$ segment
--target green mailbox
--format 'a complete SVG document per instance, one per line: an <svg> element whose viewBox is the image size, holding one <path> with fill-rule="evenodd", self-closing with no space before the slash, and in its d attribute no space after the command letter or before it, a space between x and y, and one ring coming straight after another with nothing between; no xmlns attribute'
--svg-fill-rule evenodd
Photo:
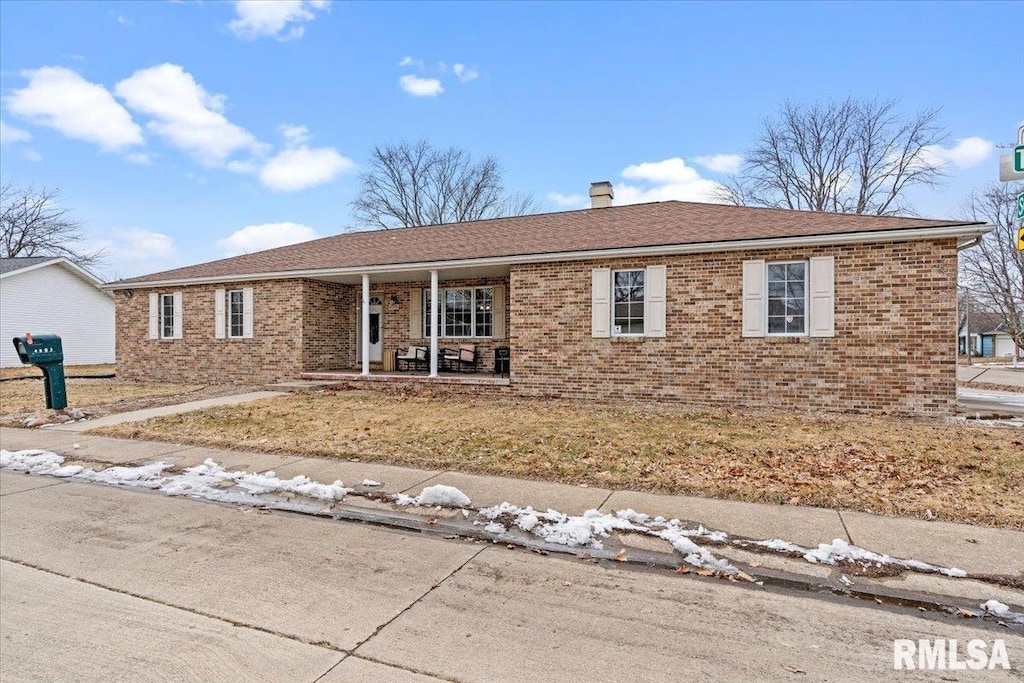
<svg viewBox="0 0 1024 683"><path fill-rule="evenodd" d="M67 399L65 379L63 364L64 359L61 338L56 335L33 335L26 333L25 337L14 337L13 342L22 363L37 366L42 370L44 379L46 407L50 409L62 409L67 407Z"/></svg>

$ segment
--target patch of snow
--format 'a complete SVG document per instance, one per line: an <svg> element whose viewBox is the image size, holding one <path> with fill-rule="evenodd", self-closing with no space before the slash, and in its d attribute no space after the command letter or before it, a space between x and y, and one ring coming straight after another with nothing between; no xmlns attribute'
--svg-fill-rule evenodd
<svg viewBox="0 0 1024 683"><path fill-rule="evenodd" d="M985 602L980 605L982 610L991 615L1011 622L1024 624L1024 613L1015 612L1009 608L1009 606L993 599Z"/></svg>
<svg viewBox="0 0 1024 683"><path fill-rule="evenodd" d="M489 533L498 534L504 534L506 531L506 527L499 523L495 522L491 522L484 527L484 531Z"/></svg>
<svg viewBox="0 0 1024 683"><path fill-rule="evenodd" d="M378 487L382 485L381 483L370 479L363 479L362 486L367 488Z"/></svg>
<svg viewBox="0 0 1024 683"><path fill-rule="evenodd" d="M839 581L843 584L848 587L853 585L853 581L848 578L845 574L844 574L840 576Z"/></svg>
<svg viewBox="0 0 1024 683"><path fill-rule="evenodd" d="M794 552L802 555L808 551L808 549L790 542L779 539L770 539L766 540L756 541L752 544L771 550L778 552Z"/></svg>
<svg viewBox="0 0 1024 683"><path fill-rule="evenodd" d="M471 499L464 493L457 488L441 484L436 485L424 488L416 499L415 505L424 506L433 506L464 507L471 505Z"/></svg>

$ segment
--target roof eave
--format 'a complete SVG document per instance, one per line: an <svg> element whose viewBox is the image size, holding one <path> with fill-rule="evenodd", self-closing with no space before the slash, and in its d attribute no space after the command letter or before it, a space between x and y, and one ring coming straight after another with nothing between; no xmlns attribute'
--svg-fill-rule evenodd
<svg viewBox="0 0 1024 683"><path fill-rule="evenodd" d="M599 258L614 258L702 253L739 250L821 246L875 242L972 237L984 235L992 230L993 226L979 223L933 227L801 236L697 243L527 254L508 256L393 264L382 264L320 269L282 271L188 278L113 282L102 286L109 290L267 280L325 277L362 274L393 273L479 266L494 266L563 261L575 261Z"/></svg>

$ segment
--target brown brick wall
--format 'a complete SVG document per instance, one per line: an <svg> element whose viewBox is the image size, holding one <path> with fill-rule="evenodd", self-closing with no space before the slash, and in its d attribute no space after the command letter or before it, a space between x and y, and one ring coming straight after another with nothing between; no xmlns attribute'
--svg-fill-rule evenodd
<svg viewBox="0 0 1024 683"><path fill-rule="evenodd" d="M302 350L304 281L299 280L235 282L230 285L199 285L153 289L135 288L130 299L124 290L115 292L117 373L121 379L133 380L213 383L230 382L255 383L296 378L302 369ZM254 287L254 336L250 339L216 339L215 334L215 289L237 289ZM182 340L148 339L149 295L153 291L163 294L182 292Z"/></svg>
<svg viewBox="0 0 1024 683"><path fill-rule="evenodd" d="M687 401L696 405L741 405L872 412L947 413L955 399L955 284L957 255L955 239L815 248L728 252L693 255L514 266L511 271L511 310L512 385L516 393L606 399L647 399ZM741 333L742 262L747 259L789 260L829 254L835 257L835 338L742 338ZM596 267L627 268L666 264L667 330L665 339L596 339L591 337L591 270Z"/></svg>
<svg viewBox="0 0 1024 683"><path fill-rule="evenodd" d="M606 400L629 399L685 401L697 405L731 405L874 412L947 413L955 400L955 280L957 256L955 239L812 248L730 252L638 259L597 260L512 266L510 280L441 281L441 287L506 284L507 339L475 340L484 372L492 370L494 346L508 344L512 347L512 393L530 396L567 396ZM116 292L118 373L122 379L252 383L295 379L300 373L359 369L356 339L358 286L297 279L233 284L229 288L254 287L254 339L215 339L213 284L161 289L159 293L183 292L183 340L148 340L148 289L135 289L132 297ZM747 259L792 260L817 255L835 256L835 338L743 338L741 334L742 262ZM590 336L591 270L596 267L626 268L667 265L667 333L664 339L595 339ZM430 341L410 334L409 317L411 292L429 286L429 282L375 284L371 290L384 301L384 353ZM441 347L456 347L461 340L441 339Z"/></svg>
<svg viewBox="0 0 1024 683"><path fill-rule="evenodd" d="M302 363L303 371L318 372L354 370L357 366L356 331L356 313L355 305L358 288L350 285L308 280L304 284L304 294L302 311L303 331Z"/></svg>

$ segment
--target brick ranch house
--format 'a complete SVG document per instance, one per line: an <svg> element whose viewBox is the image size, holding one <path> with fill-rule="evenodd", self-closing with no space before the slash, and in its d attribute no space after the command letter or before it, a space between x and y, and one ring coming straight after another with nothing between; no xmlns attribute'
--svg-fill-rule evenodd
<svg viewBox="0 0 1024 683"><path fill-rule="evenodd" d="M487 387L511 395L685 401L696 405L761 406L848 411L943 414L955 404L957 251L990 229L981 223L792 211L670 201L614 207L609 183L594 183L590 209L393 230L351 233L110 283L116 302L117 373L128 380L271 382L338 375L354 380L379 380L386 356L415 344L434 349L475 343L484 372L491 371L495 347L510 346L511 374ZM436 352L416 381L459 382L438 372Z"/></svg>

